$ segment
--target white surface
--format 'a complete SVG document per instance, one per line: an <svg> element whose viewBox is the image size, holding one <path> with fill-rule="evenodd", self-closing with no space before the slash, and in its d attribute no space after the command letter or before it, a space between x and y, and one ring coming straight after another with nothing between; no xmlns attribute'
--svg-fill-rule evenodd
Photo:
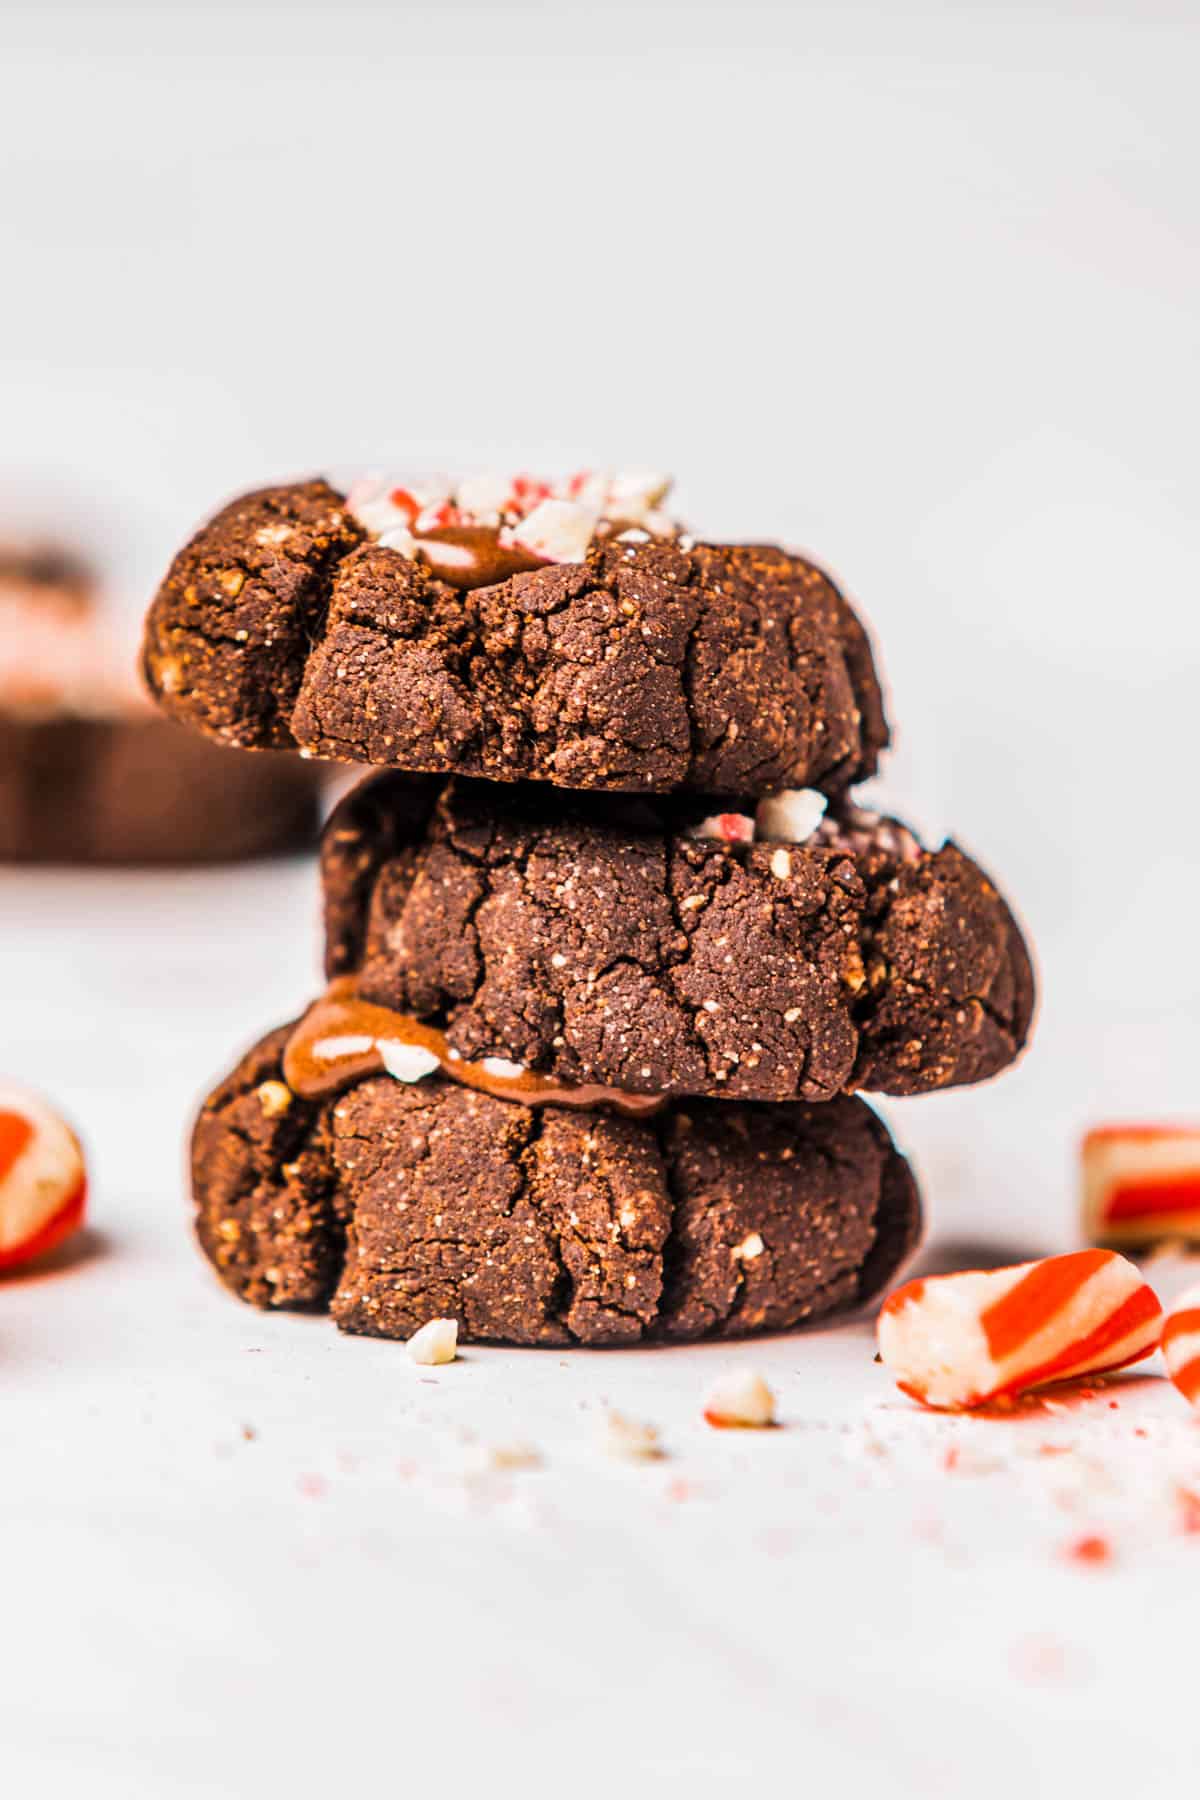
<svg viewBox="0 0 1200 1800"><path fill-rule="evenodd" d="M771 1789L896 1795L1165 1794L1196 1733L1190 1618L1200 1539L1179 1533L1175 1486L1200 1487L1200 1429L1162 1379L1120 1385L1065 1416L1039 1408L1013 1421L949 1421L920 1414L890 1388L865 1325L746 1346L607 1353L469 1351L450 1368L418 1369L398 1346L340 1337L326 1320L254 1314L223 1295L188 1239L179 1138L197 1096L250 1035L288 1015L312 986L314 875L301 862L188 876L12 875L0 879L0 979L6 999L4 1058L70 1109L93 1154L94 1235L53 1270L0 1284L4 1571L0 1699L5 1791L32 1800L78 1792L124 1800L369 1791L709 1795L769 1782ZM782 1428L768 1433L715 1433L699 1417L711 1380L735 1360L763 1369L779 1397ZM659 1426L668 1454L659 1462L617 1463L597 1442L608 1405ZM1112 1538L1111 1568L1065 1562L1063 1546L1094 1529ZM541 1451L540 1468L487 1472L486 1448L522 1442Z"/></svg>

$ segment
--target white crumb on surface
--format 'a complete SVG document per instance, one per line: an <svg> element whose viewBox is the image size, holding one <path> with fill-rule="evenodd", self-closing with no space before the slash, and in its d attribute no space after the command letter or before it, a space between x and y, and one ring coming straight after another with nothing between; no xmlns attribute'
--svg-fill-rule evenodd
<svg viewBox="0 0 1200 1800"><path fill-rule="evenodd" d="M724 1371L710 1387L704 1402L704 1417L710 1425L749 1428L763 1428L775 1422L776 1410L775 1396L764 1377L756 1370L739 1366Z"/></svg>
<svg viewBox="0 0 1200 1800"><path fill-rule="evenodd" d="M444 1365L453 1362L457 1357L458 1320L441 1318L429 1321L407 1340L406 1348L410 1359L417 1364L428 1366Z"/></svg>
<svg viewBox="0 0 1200 1800"><path fill-rule="evenodd" d="M634 1419L621 1412L609 1409L602 1422L600 1436L601 1446L607 1454L616 1458L635 1461L656 1459L664 1454L658 1428L651 1424Z"/></svg>
<svg viewBox="0 0 1200 1800"><path fill-rule="evenodd" d="M528 1470L541 1467L544 1460L540 1451L534 1444L517 1440L492 1444L484 1447L481 1456L487 1467L497 1470Z"/></svg>

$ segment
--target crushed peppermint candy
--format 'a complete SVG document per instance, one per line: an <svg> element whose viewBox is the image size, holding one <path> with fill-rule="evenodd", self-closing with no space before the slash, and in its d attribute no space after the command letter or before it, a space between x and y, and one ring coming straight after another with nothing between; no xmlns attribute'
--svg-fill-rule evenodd
<svg viewBox="0 0 1200 1800"><path fill-rule="evenodd" d="M795 844L803 843L816 831L822 820L827 804L826 798L814 789L783 790L759 802L755 816L730 812L707 816L690 828L689 835L696 838L716 839L732 844L748 845L762 839Z"/></svg>
<svg viewBox="0 0 1200 1800"><path fill-rule="evenodd" d="M830 814L826 797L814 789L786 789L760 800L755 815L724 813L707 816L688 828L688 836L743 846L762 841L787 846L806 844L853 855L880 854L909 865L919 862L925 853L919 840L905 825L884 815L845 803ZM784 880L793 872L785 849L777 849L770 860L771 873Z"/></svg>
<svg viewBox="0 0 1200 1800"><path fill-rule="evenodd" d="M762 1375L755 1371L742 1368L735 1368L727 1371L714 1382L705 1401L703 1416L708 1425L718 1428L765 1428L775 1424L775 1396Z"/></svg>
<svg viewBox="0 0 1200 1800"><path fill-rule="evenodd" d="M821 823L828 804L825 796L813 789L787 789L760 800L756 812L755 824L758 837L768 840L801 844L811 837Z"/></svg>
<svg viewBox="0 0 1200 1800"><path fill-rule="evenodd" d="M506 1080L517 1080L527 1072L525 1064L499 1057L489 1056L482 1059L481 1066L487 1075Z"/></svg>
<svg viewBox="0 0 1200 1800"><path fill-rule="evenodd" d="M616 1410L609 1410L601 1423L600 1440L602 1448L611 1456L631 1461L656 1460L664 1454L658 1429L653 1424L632 1419Z"/></svg>
<svg viewBox="0 0 1200 1800"><path fill-rule="evenodd" d="M347 497L347 509L380 545L410 557L418 556L422 537L455 529L482 529L496 532L499 545L550 564L582 562L594 538L619 526L623 541L647 541L652 536L675 536L675 523L660 509L671 487L671 478L656 472L629 471L612 473L584 470L554 481L526 475L476 474L454 483L442 476L402 482L376 475L355 483Z"/></svg>
<svg viewBox="0 0 1200 1800"><path fill-rule="evenodd" d="M733 813L722 813L704 818L690 828L688 835L694 838L718 840L733 844L752 844L755 838L755 820L748 815Z"/></svg>
<svg viewBox="0 0 1200 1800"><path fill-rule="evenodd" d="M856 855L881 854L908 865L919 863L925 853L922 844L912 831L898 821L871 810L847 804L836 813L823 819L814 835L814 842L821 847Z"/></svg>
<svg viewBox="0 0 1200 1800"><path fill-rule="evenodd" d="M545 561L556 563L570 563L583 561L593 537L597 520L591 509L575 501L551 498L543 501L525 518L511 528L509 541Z"/></svg>
<svg viewBox="0 0 1200 1800"><path fill-rule="evenodd" d="M57 590L0 570L0 703L5 711L34 721L66 712L78 718L107 718L148 711L149 699L134 676L133 662L117 624L100 605L80 603L72 590Z"/></svg>
<svg viewBox="0 0 1200 1800"><path fill-rule="evenodd" d="M375 1044L388 1075L403 1083L418 1083L437 1071L440 1065L438 1055L423 1046L379 1039Z"/></svg>
<svg viewBox="0 0 1200 1800"><path fill-rule="evenodd" d="M407 1341L407 1350L412 1361L424 1366L441 1366L455 1361L457 1356L458 1322L452 1318L438 1318L429 1321L420 1327Z"/></svg>

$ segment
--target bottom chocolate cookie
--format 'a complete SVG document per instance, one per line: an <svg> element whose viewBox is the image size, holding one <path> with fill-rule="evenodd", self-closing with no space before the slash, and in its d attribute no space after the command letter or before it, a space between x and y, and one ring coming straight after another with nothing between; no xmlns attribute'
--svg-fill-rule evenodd
<svg viewBox="0 0 1200 1800"><path fill-rule="evenodd" d="M192 1175L199 1241L226 1286L257 1306L328 1309L343 1330L404 1339L433 1317L454 1316L463 1339L528 1345L603 1344L724 1336L792 1327L856 1309L883 1290L916 1243L921 1215L915 1181L880 1120L857 1098L805 1103L675 1102L649 1121L556 1107L524 1108L436 1077L415 1084L375 1075L324 1101L302 1100L284 1082L281 1062L291 1026L262 1039L204 1104L192 1140Z"/></svg>

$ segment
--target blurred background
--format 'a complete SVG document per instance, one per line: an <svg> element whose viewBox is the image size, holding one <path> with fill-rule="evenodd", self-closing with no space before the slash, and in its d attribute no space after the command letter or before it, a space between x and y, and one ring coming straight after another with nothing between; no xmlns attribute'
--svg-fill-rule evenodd
<svg viewBox="0 0 1200 1800"><path fill-rule="evenodd" d="M892 1107L893 1125L919 1158L941 1230L965 1233L981 1217L1043 1242L1070 1236L1072 1142L1083 1123L1110 1115L1194 1113L1200 973L1192 946L1199 856L1189 830L1200 640L1200 527L1196 499L1198 217L1195 9L1184 5L982 4L548 4L132 5L9 1L0 20L0 138L7 273L0 302L0 519L93 547L130 627L182 537L232 491L332 467L656 465L676 471L678 512L704 534L778 537L826 561L871 622L889 684L897 744L879 790L926 831L951 831L1000 876L1036 938L1045 983L1040 1036L1020 1070L989 1089ZM135 877L0 873L5 992L39 989L4 1048L11 1066L80 1105L107 1091L125 1144L146 1070L170 1070L172 1117L154 1125L160 1155L176 1142L188 1097L313 987L316 901L311 865L299 858L263 870Z"/></svg>

